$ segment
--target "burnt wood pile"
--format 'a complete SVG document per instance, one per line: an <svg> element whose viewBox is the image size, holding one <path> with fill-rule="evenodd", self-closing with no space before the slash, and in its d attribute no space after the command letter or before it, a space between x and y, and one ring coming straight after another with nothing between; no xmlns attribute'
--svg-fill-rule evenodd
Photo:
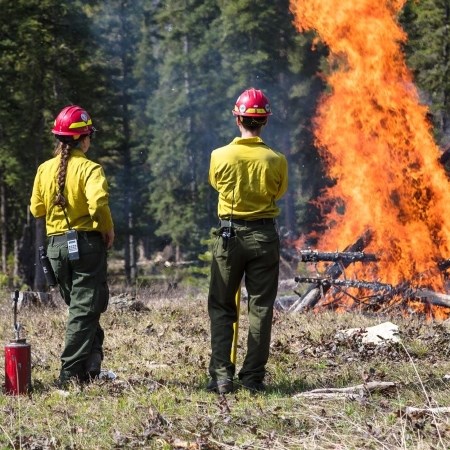
<svg viewBox="0 0 450 450"><path fill-rule="evenodd" d="M450 295L435 292L428 289L414 287L408 282L404 282L398 285L394 285L377 281L358 280L345 278L345 269L351 264L357 262L364 263L375 263L379 261L377 255L370 253L365 253L364 249L369 245L373 237L372 231L368 230L359 239L342 252L327 252L307 249L298 251L302 262L311 263L327 262L331 263L320 276L299 276L294 278L297 283L310 285L304 294L297 293L299 299L292 304L289 310L295 312L300 312L312 309L323 299L337 293L350 296L354 301L363 305L372 310L379 310L394 298L399 298L403 300L410 300L450 308ZM450 259L438 262L438 269L443 272L450 268ZM361 292L370 293L362 299L356 298L354 294L346 291L349 289L357 289ZM333 304L333 299L326 303L332 308L338 306Z"/></svg>

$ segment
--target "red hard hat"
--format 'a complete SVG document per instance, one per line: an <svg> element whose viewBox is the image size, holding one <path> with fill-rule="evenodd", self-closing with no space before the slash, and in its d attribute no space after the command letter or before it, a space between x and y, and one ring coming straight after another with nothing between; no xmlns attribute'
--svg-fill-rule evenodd
<svg viewBox="0 0 450 450"><path fill-rule="evenodd" d="M89 134L93 128L91 119L88 113L82 108L76 105L70 105L63 108L56 118L52 132L57 135L69 136L84 135Z"/></svg>
<svg viewBox="0 0 450 450"><path fill-rule="evenodd" d="M232 110L233 115L237 116L260 117L266 117L272 114L268 98L264 95L262 91L254 88L249 88L251 89L246 90L239 96L237 100L233 111Z"/></svg>

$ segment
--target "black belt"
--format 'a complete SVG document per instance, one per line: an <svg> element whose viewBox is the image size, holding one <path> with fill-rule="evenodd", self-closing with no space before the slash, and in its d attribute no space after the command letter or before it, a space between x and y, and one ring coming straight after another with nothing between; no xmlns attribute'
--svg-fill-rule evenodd
<svg viewBox="0 0 450 450"><path fill-rule="evenodd" d="M49 242L51 244L56 244L63 243L67 242L67 239L66 234L57 234L59 235L54 235L48 236ZM77 229L77 234L79 238L87 238L85 239L92 237L100 237L102 236L100 232L96 231L78 231Z"/></svg>
<svg viewBox="0 0 450 450"><path fill-rule="evenodd" d="M235 226L234 225L251 227L252 226L264 225L269 224L274 224L276 219L272 218L263 218L261 219L251 220L231 219L231 227ZM230 227L230 220L225 219L221 219L220 222L220 226L221 228L226 227Z"/></svg>

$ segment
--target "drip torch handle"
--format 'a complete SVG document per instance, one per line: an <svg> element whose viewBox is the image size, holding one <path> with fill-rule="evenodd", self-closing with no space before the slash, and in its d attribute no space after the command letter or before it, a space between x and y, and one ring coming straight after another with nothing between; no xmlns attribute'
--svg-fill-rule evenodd
<svg viewBox="0 0 450 450"><path fill-rule="evenodd" d="M16 339L19 339L19 334L20 326L17 322L17 308L19 296L19 291L15 289L14 296L14 330Z"/></svg>

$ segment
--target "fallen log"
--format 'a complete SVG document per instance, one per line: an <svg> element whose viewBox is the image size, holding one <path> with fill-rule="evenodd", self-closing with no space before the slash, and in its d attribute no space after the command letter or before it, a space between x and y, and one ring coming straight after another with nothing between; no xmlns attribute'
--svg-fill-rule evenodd
<svg viewBox="0 0 450 450"><path fill-rule="evenodd" d="M429 303L433 305L439 306L450 307L450 295L435 292L430 290L424 289L418 289L415 293L415 298L419 300L424 303Z"/></svg>
<svg viewBox="0 0 450 450"><path fill-rule="evenodd" d="M48 307L53 308L57 306L53 296L51 292L40 292L26 291L18 292L17 307L19 310L23 308L32 307ZM11 292L11 299L13 300L15 294Z"/></svg>
<svg viewBox="0 0 450 450"><path fill-rule="evenodd" d="M301 283L313 283L321 286L325 286L329 287L333 286L352 287L363 289L368 289L376 291L381 291L389 293L400 291L402 292L406 290L405 288L397 287L392 286L394 285L377 282L373 282L360 280L355 280L351 279L345 280L317 277L295 277L295 281Z"/></svg>
<svg viewBox="0 0 450 450"><path fill-rule="evenodd" d="M418 417L426 415L445 414L450 414L450 407L440 407L426 408L410 407L406 407L398 413L402 416L413 417Z"/></svg>
<svg viewBox="0 0 450 450"><path fill-rule="evenodd" d="M377 392L382 392L393 388L397 386L395 382L374 382L376 381L354 386L341 388L322 388L300 393L293 396L295 398L329 399L350 398L358 398L367 397L369 394Z"/></svg>
<svg viewBox="0 0 450 450"><path fill-rule="evenodd" d="M295 277L295 281L299 283L313 283L316 285L325 287L329 289L332 286L347 287L351 288L366 289L372 290L376 292L380 292L384 299L392 298L396 295L400 295L406 299L419 301L437 306L450 307L450 295L435 292L428 289L420 288L413 288L407 283L402 283L396 286L386 283L365 281L361 280L343 280L318 277Z"/></svg>
<svg viewBox="0 0 450 450"><path fill-rule="evenodd" d="M314 307L323 295L330 289L331 285L325 286L316 284L309 288L306 293L295 302L288 311L295 312L299 312ZM349 246L343 251L347 252L362 252L372 240L373 234L371 230L367 230L356 242ZM327 278L336 279L342 274L344 270L352 261L346 260L339 260L328 267L325 273Z"/></svg>

